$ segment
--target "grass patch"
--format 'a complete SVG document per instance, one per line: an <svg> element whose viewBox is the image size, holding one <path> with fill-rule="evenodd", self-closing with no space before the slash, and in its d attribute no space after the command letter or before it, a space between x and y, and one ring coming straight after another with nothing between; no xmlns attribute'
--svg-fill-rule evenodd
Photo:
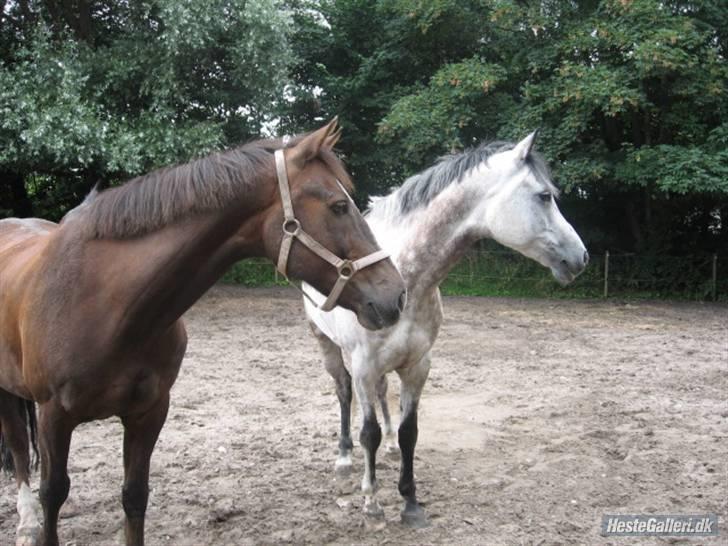
<svg viewBox="0 0 728 546"><path fill-rule="evenodd" d="M250 287L261 287L284 286L288 283L282 275L276 276L276 272L275 267L267 260L258 258L254 258L238 262L223 276L222 282L242 285Z"/></svg>

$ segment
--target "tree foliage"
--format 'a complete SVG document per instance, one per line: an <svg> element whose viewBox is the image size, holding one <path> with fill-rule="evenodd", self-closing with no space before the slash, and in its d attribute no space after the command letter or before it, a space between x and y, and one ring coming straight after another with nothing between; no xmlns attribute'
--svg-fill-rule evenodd
<svg viewBox="0 0 728 546"><path fill-rule="evenodd" d="M3 201L17 210L18 179L34 203L33 213L57 218L96 182L112 183L161 165L177 162L219 147L249 139L260 132L287 82L291 51L286 38L291 27L288 17L275 0L206 0L188 3L169 0L126 2L80 0L76 2L31 1L6 3L2 24L0 70L0 167L5 183L17 189Z"/></svg>
<svg viewBox="0 0 728 546"><path fill-rule="evenodd" d="M691 2L644 0L563 1L524 2L512 0L381 0L377 2L351 1L314 4L332 30L328 32L311 16L306 24L320 26L327 37L326 51L296 49L322 91L317 106L321 112L339 112L359 138L344 143L366 191L379 191L433 162L442 153L467 147L485 139L517 139L540 126L539 147L553 165L556 179L565 191L564 206L596 249L678 252L725 249L728 192L726 128L728 68L725 61L728 8L720 1Z"/></svg>
<svg viewBox="0 0 728 546"><path fill-rule="evenodd" d="M383 192L445 153L489 139L518 139L540 126L539 148L548 158L564 194L562 206L593 250L679 253L724 251L728 246L728 68L726 62L728 8L722 0L539 0L229 0L116 2L111 0L5 1L0 38L0 174L5 182L0 194L0 209L57 217L99 179L111 181L252 137L265 128L290 133L309 129L322 120L338 114L347 133L340 144L359 187L359 197Z"/></svg>

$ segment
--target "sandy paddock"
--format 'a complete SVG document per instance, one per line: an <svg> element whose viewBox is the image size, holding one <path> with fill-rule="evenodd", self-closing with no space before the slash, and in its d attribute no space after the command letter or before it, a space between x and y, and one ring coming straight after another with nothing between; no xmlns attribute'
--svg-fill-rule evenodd
<svg viewBox="0 0 728 546"><path fill-rule="evenodd" d="M316 345L305 326L301 302L291 289L248 289L226 286L215 288L187 314L190 347L173 395L171 411L152 460L150 507L147 514L147 544L196 545L305 543L318 544L605 544L598 531L602 513L718 513L722 536L699 544L724 544L728 533L728 305L461 298L445 298L446 320L434 352L432 373L423 395L415 467L419 494L430 516L431 527L413 532L399 524L398 461L380 457L377 468L386 520L368 522L360 511L361 450L355 446L353 477L342 480L333 475L339 412L332 382L322 368ZM60 524L61 544L121 544L123 535L120 497L122 428L116 419L82 425L74 435L70 459L71 495L62 512ZM16 522L14 481L4 476L0 480L0 544L12 544ZM675 539L641 539L639 544L697 543ZM397 377L390 378L391 391L396 391Z"/></svg>

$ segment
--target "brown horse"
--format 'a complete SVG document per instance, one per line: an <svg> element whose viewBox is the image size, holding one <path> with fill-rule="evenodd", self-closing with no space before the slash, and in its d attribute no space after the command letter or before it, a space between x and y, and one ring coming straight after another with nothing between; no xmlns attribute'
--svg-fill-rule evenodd
<svg viewBox="0 0 728 546"><path fill-rule="evenodd" d="M352 182L331 149L339 136L334 122L285 146L276 141L261 141L131 180L118 188L95 192L58 224L36 219L0 221L0 427L14 459L18 486L18 544L58 544L57 519L70 487L66 464L73 430L80 423L119 415L124 427L123 460L125 477L122 492L127 545L143 545L150 456L167 414L170 391L180 368L187 340L181 316L237 259L260 255L276 261L283 236L283 211L274 162L274 151L283 147L293 209L303 230L335 255L354 260L379 250L368 227L347 196ZM403 304L404 283L390 260L382 260L356 273L342 290L337 303L355 312L364 326L377 330L397 321ZM293 241L288 258L287 273L328 293L337 282L337 270L303 244ZM33 414L29 399L38 403L37 431L41 463L40 503L43 511L42 534L28 480L29 464L28 416Z"/></svg>

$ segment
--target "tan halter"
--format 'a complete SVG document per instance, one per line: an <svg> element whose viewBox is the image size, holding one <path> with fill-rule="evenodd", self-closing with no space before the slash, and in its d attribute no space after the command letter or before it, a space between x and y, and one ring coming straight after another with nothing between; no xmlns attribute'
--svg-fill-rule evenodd
<svg viewBox="0 0 728 546"><path fill-rule="evenodd" d="M341 293L348 282L356 272L389 257L389 253L383 249L353 261L340 258L319 243L303 230L299 221L294 215L284 154L283 150L275 150L275 156L276 168L284 215L284 221L282 226L283 234L278 258L277 269L290 282L287 275L287 264L294 237L318 256L333 266L338 271L338 278L328 297L322 305L318 305L305 291L301 291L317 308L323 311L329 311L334 308Z"/></svg>

